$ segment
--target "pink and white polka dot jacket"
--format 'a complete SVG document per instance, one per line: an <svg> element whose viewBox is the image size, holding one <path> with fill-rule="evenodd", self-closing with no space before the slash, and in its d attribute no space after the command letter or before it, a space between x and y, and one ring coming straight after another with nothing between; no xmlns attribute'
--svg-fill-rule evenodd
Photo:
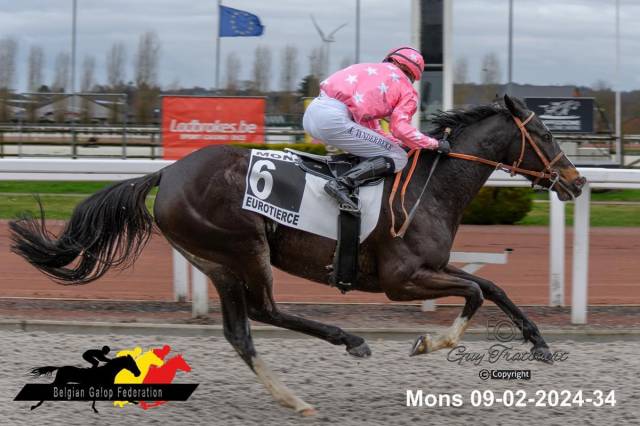
<svg viewBox="0 0 640 426"><path fill-rule="evenodd" d="M419 148L436 149L439 141L422 133L411 124L411 117L416 113L418 95L408 77L395 65L391 63L363 63L350 66L333 74L320 83L321 91L328 96L344 103L350 111L355 122L372 129L396 143L401 143L411 148ZM382 118L389 118L391 135L383 131L378 121Z"/></svg>

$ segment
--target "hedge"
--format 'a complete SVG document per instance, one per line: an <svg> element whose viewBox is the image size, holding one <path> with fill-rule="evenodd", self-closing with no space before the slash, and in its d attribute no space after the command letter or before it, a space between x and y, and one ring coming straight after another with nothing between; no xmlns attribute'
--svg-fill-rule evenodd
<svg viewBox="0 0 640 426"><path fill-rule="evenodd" d="M481 189L479 193L467 208L463 214L462 223L467 224L478 224L482 225L501 224L513 224L524 218L532 208L532 202L529 188L514 188L486 187Z"/></svg>

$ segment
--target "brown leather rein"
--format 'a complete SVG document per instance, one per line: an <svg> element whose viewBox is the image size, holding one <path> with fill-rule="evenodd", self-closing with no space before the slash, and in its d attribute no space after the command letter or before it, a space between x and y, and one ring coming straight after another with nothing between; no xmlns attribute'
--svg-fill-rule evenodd
<svg viewBox="0 0 640 426"><path fill-rule="evenodd" d="M447 154L449 157L482 163L510 173L512 177L517 174L532 176L536 178L531 185L535 185L542 179L550 179L551 185L546 189L550 190L557 184L560 179L560 175L556 171L552 170L553 165L561 158L565 155L562 151L550 161L547 158L532 138L526 129L526 126L536 114L532 112L524 121L513 115L512 116L521 133L521 150L519 158L511 165L506 165L502 163L467 154L451 152ZM409 152L408 157L413 157L413 161L401 189L401 205L404 216L404 222L397 232L395 228L395 217L393 204L397 190L401 181L402 171L397 172L389 199L389 204L391 215L391 227L390 232L393 237L403 237L406 232L411 221L404 202L406 190L415 170L420 153L420 149L414 149ZM523 160L527 141L530 144L542 162L545 167L540 171L535 171L521 168L520 166Z"/></svg>
<svg viewBox="0 0 640 426"><path fill-rule="evenodd" d="M553 165L561 158L565 155L562 151L550 161L547 158L535 142L531 137L526 128L526 124L534 117L535 113L531 112L527 119L522 121L516 116L512 116L521 133L521 150L519 158L513 165L508 165L468 154L450 152L447 156L465 160L479 162L502 170L508 172L513 176L517 174L522 174L535 177L534 186L540 179L548 179L553 182L550 188L553 187L559 178L559 174L552 170ZM524 158L526 142L530 144L542 162L545 167L540 171L535 171L521 168L520 166Z"/></svg>

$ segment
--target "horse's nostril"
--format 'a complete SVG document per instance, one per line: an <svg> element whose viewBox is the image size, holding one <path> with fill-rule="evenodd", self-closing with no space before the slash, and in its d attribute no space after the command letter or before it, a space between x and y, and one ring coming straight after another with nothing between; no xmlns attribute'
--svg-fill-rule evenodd
<svg viewBox="0 0 640 426"><path fill-rule="evenodd" d="M587 181L585 177L578 177L574 182L574 184L576 187L581 189L586 183Z"/></svg>

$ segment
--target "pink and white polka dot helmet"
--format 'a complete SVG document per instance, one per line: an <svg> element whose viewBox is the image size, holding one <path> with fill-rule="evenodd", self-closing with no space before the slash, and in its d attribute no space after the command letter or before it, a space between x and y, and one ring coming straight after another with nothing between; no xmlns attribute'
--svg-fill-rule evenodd
<svg viewBox="0 0 640 426"><path fill-rule="evenodd" d="M390 61L405 65L409 69L415 80L420 80L424 67L424 60L419 51L411 47L403 46L393 50L386 55L385 62Z"/></svg>

